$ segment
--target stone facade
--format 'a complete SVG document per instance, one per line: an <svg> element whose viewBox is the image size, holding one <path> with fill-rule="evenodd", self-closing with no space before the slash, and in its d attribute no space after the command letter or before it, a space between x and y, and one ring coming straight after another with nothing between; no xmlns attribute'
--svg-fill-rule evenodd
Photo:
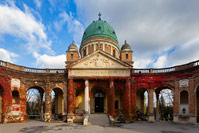
<svg viewBox="0 0 199 133"><path fill-rule="evenodd" d="M172 90L174 97L173 110L174 118L174 122L196 123L199 115L199 61L193 62L183 65L169 68L155 69L139 69L133 68L133 53L129 45L125 42L121 50L118 48L117 39L114 31L109 34L114 34L114 40L106 36L93 37L83 41L80 47L80 53L74 42L70 45L66 53L66 68L60 69L38 69L25 67L12 64L4 61L0 61L0 122L8 123L9 122L23 122L27 120L26 105L27 98L26 94L29 89L32 88L38 89L42 97L45 92L45 104L46 105L41 104L41 119L47 122L51 121L52 117L52 98L51 93L53 90L56 94L55 99L55 115L61 115L64 121L70 122L81 121L86 125L89 118L89 114L98 112L105 113L114 118L120 113L124 114L127 120L135 119L137 109L144 111L144 92L148 91L148 122L155 122L154 105L154 93L158 99L161 90L166 89ZM100 23L107 23L102 21L99 18ZM42 111L45 105L45 113ZM102 30L98 26L98 30ZM156 112L158 112L158 108L156 108ZM157 99L157 106L159 101Z"/></svg>

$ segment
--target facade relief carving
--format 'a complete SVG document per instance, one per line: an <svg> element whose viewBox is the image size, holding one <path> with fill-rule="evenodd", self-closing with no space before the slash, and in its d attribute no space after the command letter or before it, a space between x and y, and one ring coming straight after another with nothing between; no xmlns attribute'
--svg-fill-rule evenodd
<svg viewBox="0 0 199 133"><path fill-rule="evenodd" d="M184 80L180 80L179 83L179 87L188 87L189 85L189 80L187 79L182 79Z"/></svg>
<svg viewBox="0 0 199 133"><path fill-rule="evenodd" d="M102 68L108 68L114 65L113 61L112 63L111 60L108 59L103 57L102 55L101 57L99 53L97 56L98 57L92 58L91 59L86 61L84 64L85 67L89 67Z"/></svg>
<svg viewBox="0 0 199 133"><path fill-rule="evenodd" d="M11 87L15 87L20 88L20 80L18 79L12 78L11 81Z"/></svg>

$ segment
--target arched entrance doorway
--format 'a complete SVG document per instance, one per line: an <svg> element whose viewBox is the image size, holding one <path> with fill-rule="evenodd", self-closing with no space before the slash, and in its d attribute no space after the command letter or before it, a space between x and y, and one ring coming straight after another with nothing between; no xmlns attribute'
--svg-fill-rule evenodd
<svg viewBox="0 0 199 133"><path fill-rule="evenodd" d="M3 113L3 87L0 86L0 123L4 122L3 121L3 117L2 119Z"/></svg>
<svg viewBox="0 0 199 133"><path fill-rule="evenodd" d="M104 111L104 96L103 92L98 90L98 91L95 92L95 112L98 113L103 113Z"/></svg>
<svg viewBox="0 0 199 133"><path fill-rule="evenodd" d="M137 119L140 120L146 120L147 115L148 111L148 93L147 89L143 88L139 88L141 89L137 90L136 95L136 109Z"/></svg>
<svg viewBox="0 0 199 133"><path fill-rule="evenodd" d="M52 93L52 119L57 120L62 120L63 118L63 114L64 110L63 106L64 107L63 92L60 88L55 88L54 90L53 88L51 95Z"/></svg>
<svg viewBox="0 0 199 133"><path fill-rule="evenodd" d="M154 104L155 112L156 120L171 121L173 120L173 107L174 97L173 90L171 88L164 86L166 87L158 87L155 91L155 96L154 98L156 102Z"/></svg>
<svg viewBox="0 0 199 133"><path fill-rule="evenodd" d="M45 96L44 89L40 88L42 87L35 86L33 87L32 87L27 90L26 97L26 106L27 118L30 119L36 119L43 120L44 118L45 106L44 108L45 104Z"/></svg>
<svg viewBox="0 0 199 133"><path fill-rule="evenodd" d="M107 100L106 91L106 87L102 85L97 85L92 88L91 107L91 113L107 113Z"/></svg>

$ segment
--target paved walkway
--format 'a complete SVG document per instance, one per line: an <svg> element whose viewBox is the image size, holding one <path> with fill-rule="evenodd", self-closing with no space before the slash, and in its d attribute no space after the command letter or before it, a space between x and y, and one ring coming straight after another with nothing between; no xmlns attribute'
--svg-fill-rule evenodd
<svg viewBox="0 0 199 133"><path fill-rule="evenodd" d="M107 114L91 114L89 117L89 124L94 125L106 127L110 125L110 124Z"/></svg>
<svg viewBox="0 0 199 133"><path fill-rule="evenodd" d="M45 132L52 133L102 133L199 133L199 125L193 125L177 124L166 122L159 122L153 123L143 122L139 122L128 124L119 124L113 127L111 126L106 127L106 126L93 125L83 126L79 124L69 124L62 122L52 122L48 123L39 121L29 121L26 123L16 123L4 124L0 124L0 133L47 133Z"/></svg>

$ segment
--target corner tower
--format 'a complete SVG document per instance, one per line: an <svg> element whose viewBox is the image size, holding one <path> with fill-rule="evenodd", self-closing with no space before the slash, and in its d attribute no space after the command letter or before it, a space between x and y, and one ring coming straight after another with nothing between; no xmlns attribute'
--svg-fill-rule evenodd
<svg viewBox="0 0 199 133"><path fill-rule="evenodd" d="M131 49L130 45L128 44L127 43L126 39L124 45L122 45L120 57L120 60L129 64L132 66L133 66L133 55L132 57L133 51Z"/></svg>
<svg viewBox="0 0 199 133"><path fill-rule="evenodd" d="M116 34L114 30L107 22L102 20L101 18L101 14L99 12L99 18L97 21L93 21L86 29L83 35L81 44L80 49L80 53L82 58L86 56L99 49L106 52L107 53L119 59L120 49L118 44L118 40Z"/></svg>
<svg viewBox="0 0 199 133"><path fill-rule="evenodd" d="M74 40L70 46L69 46L67 51L66 52L66 66L78 60L79 60L79 54L77 45L75 45Z"/></svg>

